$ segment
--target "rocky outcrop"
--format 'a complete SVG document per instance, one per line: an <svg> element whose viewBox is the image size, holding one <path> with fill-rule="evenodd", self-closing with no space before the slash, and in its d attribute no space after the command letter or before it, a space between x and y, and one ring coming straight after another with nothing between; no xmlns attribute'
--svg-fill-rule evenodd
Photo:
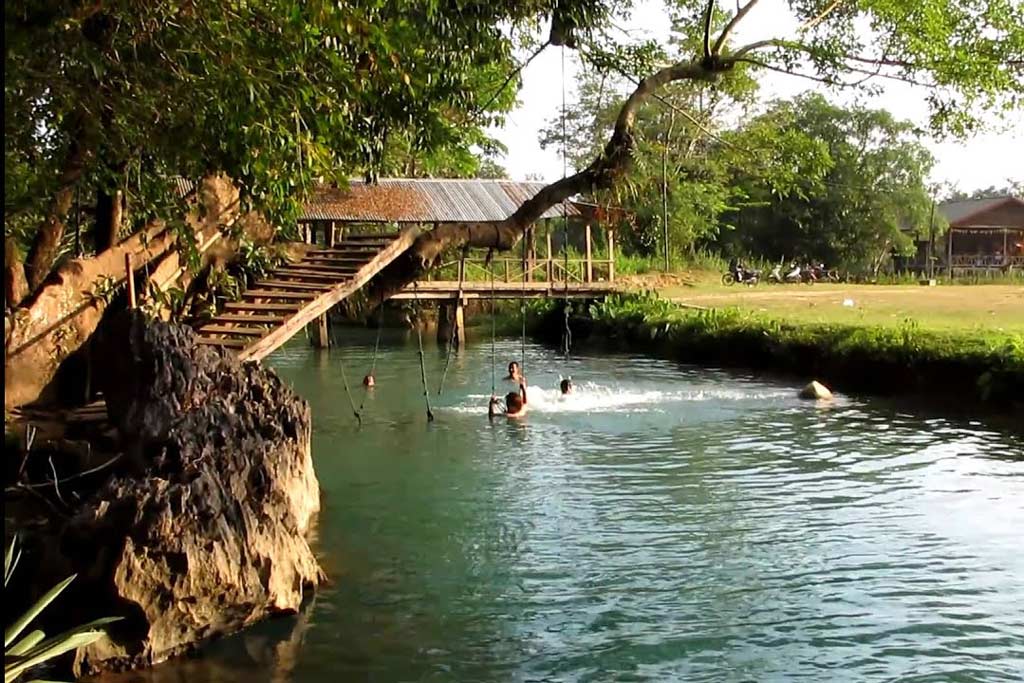
<svg viewBox="0 0 1024 683"><path fill-rule="evenodd" d="M271 371L256 364L242 364L221 351L197 344L190 328L149 320L139 313L127 313L104 326L96 348L110 419L117 426L125 451L127 469L106 482L64 528L60 551L88 588L82 597L96 614L125 616L111 631L111 638L79 653L76 673L145 666L185 652L203 641L239 629L273 614L295 612L323 576L305 536L319 507L319 489L310 454L310 408Z"/></svg>

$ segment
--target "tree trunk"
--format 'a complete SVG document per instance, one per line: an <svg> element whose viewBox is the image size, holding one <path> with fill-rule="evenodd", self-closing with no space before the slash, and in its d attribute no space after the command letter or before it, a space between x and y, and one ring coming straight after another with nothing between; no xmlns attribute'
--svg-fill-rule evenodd
<svg viewBox="0 0 1024 683"><path fill-rule="evenodd" d="M97 193L96 210L95 239L95 252L99 253L117 244L123 218L123 193L119 190L111 194L101 190Z"/></svg>
<svg viewBox="0 0 1024 683"><path fill-rule="evenodd" d="M71 148L48 213L36 233L25 264L25 272L29 290L35 292L49 274L55 262L65 230L67 217L71 209L74 197L74 186L81 177L85 160L85 156L80 141L74 141Z"/></svg>
<svg viewBox="0 0 1024 683"><path fill-rule="evenodd" d="M4 295L5 308L15 308L28 294L28 287L24 267L20 260L19 251L13 239L7 239L5 244Z"/></svg>

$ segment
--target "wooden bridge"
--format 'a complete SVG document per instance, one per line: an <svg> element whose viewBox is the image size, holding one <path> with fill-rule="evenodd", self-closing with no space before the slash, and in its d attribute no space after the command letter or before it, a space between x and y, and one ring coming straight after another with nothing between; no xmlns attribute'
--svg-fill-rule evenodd
<svg viewBox="0 0 1024 683"><path fill-rule="evenodd" d="M299 261L282 265L244 291L240 301L225 304L224 311L196 326L198 342L235 351L240 360L261 360L312 323L319 323L321 344L326 346L326 312L357 291L410 247L419 233L419 228L411 227L397 233L347 235L325 247L311 248ZM547 259L499 259L485 267L480 259L454 262L461 280L430 280L414 283L390 298L398 300L446 301L455 303L456 341L463 340L462 307L467 301L477 299L513 299L553 297L590 298L605 296L614 289L612 281L594 279L595 263L588 252L586 259L558 260L549 248ZM510 279L513 266L519 267L518 282ZM608 261L609 275L613 277L613 265ZM502 272L501 279L494 280L496 271ZM468 280L467 274L483 279Z"/></svg>

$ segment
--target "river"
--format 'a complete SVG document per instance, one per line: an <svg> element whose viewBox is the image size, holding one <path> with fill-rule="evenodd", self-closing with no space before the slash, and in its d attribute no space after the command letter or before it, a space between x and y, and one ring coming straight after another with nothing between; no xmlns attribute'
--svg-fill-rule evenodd
<svg viewBox="0 0 1024 683"><path fill-rule="evenodd" d="M378 387L367 396L359 428L343 388L344 367L357 406L365 399L359 381L371 363L373 333L345 331L345 348L314 353L299 339L268 361L313 406L313 452L324 498L315 546L332 580L302 617L277 620L215 644L198 659L157 667L159 680L286 681L845 681L1020 681L1024 663L1024 438L965 421L919 417L884 403L841 397L828 407L797 400L791 383L629 355L580 354L565 362L550 348L527 344L524 369L532 387L526 419L487 421L486 406L491 387L491 346L485 338L453 357L442 396L436 394L445 359L429 335L425 360L435 421L427 424L414 334L386 333L377 364ZM521 355L518 340L500 340L495 351L499 369ZM578 393L564 400L554 389L562 375L572 375Z"/></svg>

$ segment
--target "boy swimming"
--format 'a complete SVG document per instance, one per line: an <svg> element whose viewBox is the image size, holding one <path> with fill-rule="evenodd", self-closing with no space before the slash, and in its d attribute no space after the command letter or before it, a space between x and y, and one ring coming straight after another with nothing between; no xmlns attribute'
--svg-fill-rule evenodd
<svg viewBox="0 0 1024 683"><path fill-rule="evenodd" d="M566 378L561 380L560 385L560 391L562 395L567 395L573 392L574 388L572 383L571 378Z"/></svg>
<svg viewBox="0 0 1024 683"><path fill-rule="evenodd" d="M519 392L510 392L506 395L504 409L501 404L501 399L492 395L489 403L488 412L489 419L493 419L497 415L503 413L510 418L517 418L525 415L527 408L527 399L525 382L519 383Z"/></svg>

